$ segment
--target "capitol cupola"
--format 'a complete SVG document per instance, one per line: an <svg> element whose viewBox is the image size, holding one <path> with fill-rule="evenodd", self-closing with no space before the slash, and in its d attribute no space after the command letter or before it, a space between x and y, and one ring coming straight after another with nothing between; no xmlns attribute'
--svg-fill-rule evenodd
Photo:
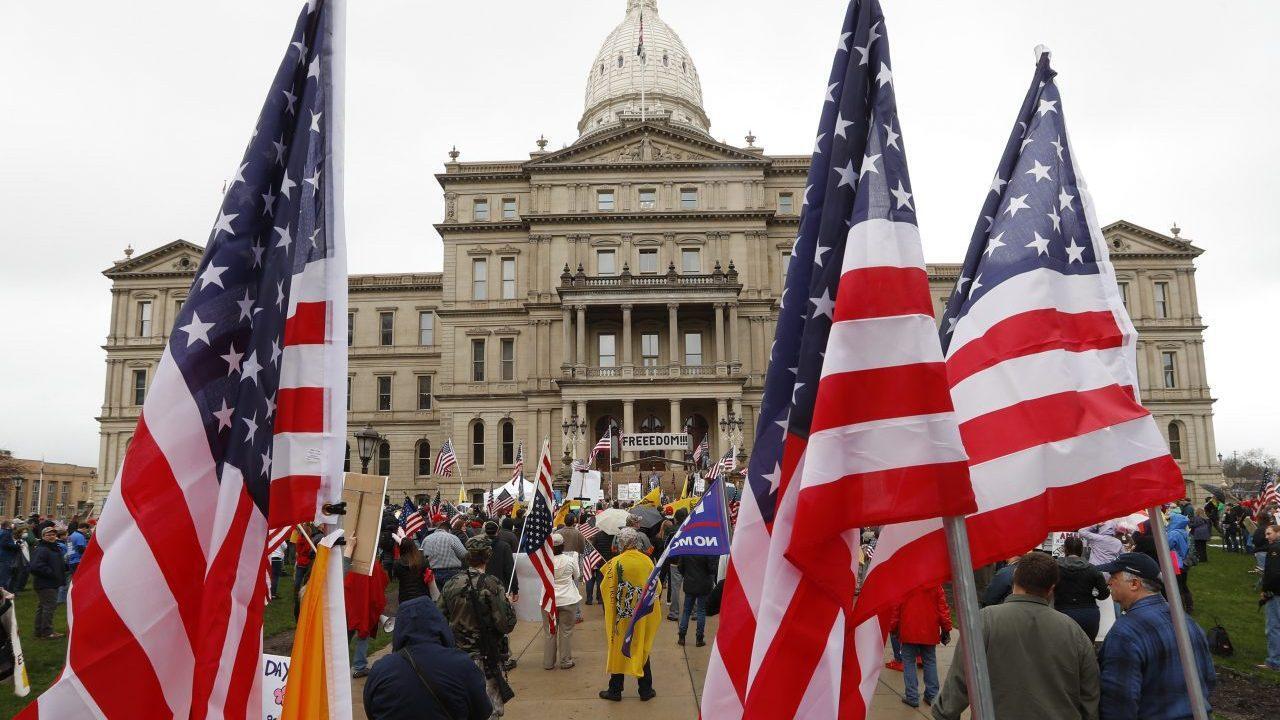
<svg viewBox="0 0 1280 720"><path fill-rule="evenodd" d="M605 40L590 70L586 89L584 113L579 123L580 137L617 126L625 122L644 119L664 121L709 135L710 122L703 108L700 81L693 60L679 37L658 15L656 0L628 0L626 16Z"/></svg>

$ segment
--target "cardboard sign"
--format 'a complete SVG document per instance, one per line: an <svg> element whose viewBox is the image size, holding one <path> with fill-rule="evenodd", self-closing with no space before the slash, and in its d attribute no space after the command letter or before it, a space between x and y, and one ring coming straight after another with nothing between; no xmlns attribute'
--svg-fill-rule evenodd
<svg viewBox="0 0 1280 720"><path fill-rule="evenodd" d="M691 438L687 433L634 433L619 435L620 450L629 451L690 450Z"/></svg>
<svg viewBox="0 0 1280 720"><path fill-rule="evenodd" d="M641 483L622 483L617 486L617 500L624 502L638 502L642 497Z"/></svg>
<svg viewBox="0 0 1280 720"><path fill-rule="evenodd" d="M264 720L279 720L282 714L286 683L289 671L290 657L264 654L262 667L263 677L262 687L263 691L262 702L263 716Z"/></svg>
<svg viewBox="0 0 1280 720"><path fill-rule="evenodd" d="M351 562L350 571L370 575L375 560L380 532L386 486L388 477L346 473L342 498L346 502L347 512L343 525L346 535L346 543L343 547L343 553Z"/></svg>

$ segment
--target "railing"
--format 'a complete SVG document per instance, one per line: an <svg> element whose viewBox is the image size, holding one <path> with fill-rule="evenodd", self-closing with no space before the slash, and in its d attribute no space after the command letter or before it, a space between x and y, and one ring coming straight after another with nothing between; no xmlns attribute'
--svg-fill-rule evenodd
<svg viewBox="0 0 1280 720"><path fill-rule="evenodd" d="M585 369L587 378L616 378L621 376L620 368L614 367L589 367Z"/></svg>
<svg viewBox="0 0 1280 720"><path fill-rule="evenodd" d="M687 274L590 276L574 277L568 281L562 281L562 287L579 289L672 287L670 286L685 287L722 286L726 287L736 285L736 279L730 280L728 275L722 274Z"/></svg>
<svg viewBox="0 0 1280 720"><path fill-rule="evenodd" d="M640 366L635 368L635 375L638 377L665 377L669 375L669 370L668 366Z"/></svg>
<svg viewBox="0 0 1280 720"><path fill-rule="evenodd" d="M696 366L680 366L680 372L681 376L713 376L716 372L715 366L701 365Z"/></svg>

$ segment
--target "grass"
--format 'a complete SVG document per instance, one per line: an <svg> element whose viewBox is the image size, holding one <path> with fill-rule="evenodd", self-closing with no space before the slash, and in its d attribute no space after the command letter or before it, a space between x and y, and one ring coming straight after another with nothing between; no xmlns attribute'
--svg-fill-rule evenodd
<svg viewBox="0 0 1280 720"><path fill-rule="evenodd" d="M1253 555L1227 553L1222 548L1209 547L1211 562L1197 564L1192 570L1189 580L1196 611L1192 616L1206 630L1220 623L1227 630L1235 649L1235 655L1230 658L1214 657L1215 664L1280 686L1280 673L1258 670L1254 666L1264 661L1266 653L1266 641L1263 615L1257 605L1258 593L1256 586L1259 576L1248 570L1256 565Z"/></svg>

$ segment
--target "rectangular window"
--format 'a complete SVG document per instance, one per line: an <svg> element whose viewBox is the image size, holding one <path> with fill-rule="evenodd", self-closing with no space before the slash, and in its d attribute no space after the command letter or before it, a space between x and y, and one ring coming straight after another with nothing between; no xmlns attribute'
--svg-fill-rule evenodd
<svg viewBox="0 0 1280 720"><path fill-rule="evenodd" d="M698 206L698 193L696 189L692 188L682 188L680 192L681 210L695 210Z"/></svg>
<svg viewBox="0 0 1280 720"><path fill-rule="evenodd" d="M703 364L702 343L702 335L699 333L685 333L685 366L700 366Z"/></svg>
<svg viewBox="0 0 1280 720"><path fill-rule="evenodd" d="M504 220L511 220L516 218L517 214L517 203L515 199L511 198L504 198L502 201L502 216Z"/></svg>
<svg viewBox="0 0 1280 720"><path fill-rule="evenodd" d="M422 346L430 346L434 345L434 312L430 311L420 311L419 316L419 344Z"/></svg>
<svg viewBox="0 0 1280 720"><path fill-rule="evenodd" d="M148 300L138 302L137 307L137 335L140 337L151 337L152 331L152 302Z"/></svg>
<svg viewBox="0 0 1280 720"><path fill-rule="evenodd" d="M781 268L781 286L786 288L787 276L792 255L792 251L788 250L782 252L781 260L780 264Z"/></svg>
<svg viewBox="0 0 1280 720"><path fill-rule="evenodd" d="M144 404L147 386L147 371L144 369L137 369L133 371L133 404L140 407Z"/></svg>
<svg viewBox="0 0 1280 720"><path fill-rule="evenodd" d="M489 204L487 199L479 199L474 201L473 206L473 219L476 221L489 221Z"/></svg>
<svg viewBox="0 0 1280 720"><path fill-rule="evenodd" d="M393 408L391 406L392 378L389 376L377 376L377 410L382 411L389 411Z"/></svg>
<svg viewBox="0 0 1280 720"><path fill-rule="evenodd" d="M185 301L185 298L180 298L175 300L174 305L174 313L173 318L176 320L181 314L182 307Z"/></svg>
<svg viewBox="0 0 1280 720"><path fill-rule="evenodd" d="M353 346L355 313L348 313L347 322L347 346L349 347Z"/></svg>
<svg viewBox="0 0 1280 720"><path fill-rule="evenodd" d="M643 249L639 251L639 271L643 274L656 274L658 271L658 251L655 249Z"/></svg>
<svg viewBox="0 0 1280 720"><path fill-rule="evenodd" d="M597 192L597 206L599 211L613 211L615 208L615 194L613 190L602 190Z"/></svg>
<svg viewBox="0 0 1280 720"><path fill-rule="evenodd" d="M600 334L598 337L599 359L599 366L611 368L616 366L616 336L613 334Z"/></svg>
<svg viewBox="0 0 1280 720"><path fill-rule="evenodd" d="M473 382L483 382L485 379L485 340L472 340L471 347L472 351L471 355L472 359L472 376Z"/></svg>
<svg viewBox="0 0 1280 720"><path fill-rule="evenodd" d="M688 274L696 274L701 272L700 251L696 248L683 248L681 251L681 264L682 272Z"/></svg>
<svg viewBox="0 0 1280 720"><path fill-rule="evenodd" d="M659 337L657 333L644 333L641 335L642 343L642 365L645 367L656 367L659 363Z"/></svg>
<svg viewBox="0 0 1280 720"><path fill-rule="evenodd" d="M1156 282L1154 285L1154 300L1155 314L1156 318L1163 319L1168 318L1168 291L1169 285L1165 282Z"/></svg>
<svg viewBox="0 0 1280 720"><path fill-rule="evenodd" d="M472 280L473 287L472 300L487 300L487 261L484 259L474 259L472 263L473 267Z"/></svg>
<svg viewBox="0 0 1280 720"><path fill-rule="evenodd" d="M504 338L500 340L500 376L502 381L515 381L515 357L514 346L515 340L512 338Z"/></svg>
<svg viewBox="0 0 1280 720"><path fill-rule="evenodd" d="M433 376L429 375L419 375L417 379L418 393L417 408L421 411L432 410L432 390Z"/></svg>
<svg viewBox="0 0 1280 720"><path fill-rule="evenodd" d="M502 299L516 299L516 258L502 258L501 262L502 278Z"/></svg>
<svg viewBox="0 0 1280 720"><path fill-rule="evenodd" d="M783 193L779 195L778 202L778 214L786 215L790 215L794 213L793 195L789 193Z"/></svg>
<svg viewBox="0 0 1280 720"><path fill-rule="evenodd" d="M613 275L617 273L615 251L611 250L599 250L597 253L597 275Z"/></svg>
<svg viewBox="0 0 1280 720"><path fill-rule="evenodd" d="M379 312L380 341L380 345L385 346L392 346L394 343L394 313L389 311Z"/></svg>
<svg viewBox="0 0 1280 720"><path fill-rule="evenodd" d="M1129 284L1126 282L1119 282L1118 284L1119 292L1124 306L1128 311L1129 307Z"/></svg>
<svg viewBox="0 0 1280 720"><path fill-rule="evenodd" d="M351 412L352 406L352 392L353 378L349 375L346 379L346 410Z"/></svg>
<svg viewBox="0 0 1280 720"><path fill-rule="evenodd" d="M639 207L643 210L652 210L656 208L657 202L657 193L656 189L639 189Z"/></svg>
<svg viewBox="0 0 1280 720"><path fill-rule="evenodd" d="M1162 371L1164 383L1164 387L1171 389L1177 387L1176 356L1175 352L1161 352L1162 366Z"/></svg>

